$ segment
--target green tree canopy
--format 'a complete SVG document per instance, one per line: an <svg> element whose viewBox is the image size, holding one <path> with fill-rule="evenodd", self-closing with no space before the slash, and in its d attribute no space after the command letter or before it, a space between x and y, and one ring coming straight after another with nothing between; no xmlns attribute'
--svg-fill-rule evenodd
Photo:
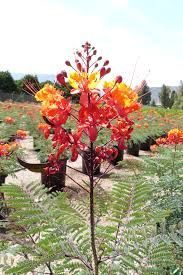
<svg viewBox="0 0 183 275"><path fill-rule="evenodd" d="M18 88L19 92L25 91L23 92L25 92L29 90L30 89L26 86L28 85L30 86L37 91L41 88L37 75L27 74L23 77L23 78L17 81Z"/></svg>
<svg viewBox="0 0 183 275"><path fill-rule="evenodd" d="M171 107L170 106L170 105L171 89L167 86L163 84L162 89L161 87L161 91L159 95L160 100L162 107L167 108Z"/></svg>
<svg viewBox="0 0 183 275"><path fill-rule="evenodd" d="M0 71L0 91L7 93L15 92L17 89L17 87L13 78L11 74L7 71Z"/></svg>
<svg viewBox="0 0 183 275"><path fill-rule="evenodd" d="M182 109L183 111L183 81L180 81L180 85L177 92L175 96L174 105L173 103L173 108Z"/></svg>
<svg viewBox="0 0 183 275"><path fill-rule="evenodd" d="M151 103L151 106L154 107L156 106L156 103L154 99L153 99Z"/></svg>
<svg viewBox="0 0 183 275"><path fill-rule="evenodd" d="M151 101L151 93L150 89L145 81L144 84L140 92L139 93L139 101L144 105L149 105Z"/></svg>

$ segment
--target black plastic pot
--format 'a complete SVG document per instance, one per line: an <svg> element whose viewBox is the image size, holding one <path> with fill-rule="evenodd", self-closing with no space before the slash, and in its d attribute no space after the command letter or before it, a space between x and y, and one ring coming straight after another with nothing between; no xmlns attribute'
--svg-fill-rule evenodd
<svg viewBox="0 0 183 275"><path fill-rule="evenodd" d="M124 150L119 149L118 146L114 146L116 149L117 147L118 153L118 154L116 158L110 161L111 164L115 166L116 164L117 166L118 162L123 160L124 152Z"/></svg>
<svg viewBox="0 0 183 275"><path fill-rule="evenodd" d="M153 139L150 137L148 137L145 142L140 143L140 150L146 151L150 151L150 147L153 143Z"/></svg>
<svg viewBox="0 0 183 275"><path fill-rule="evenodd" d="M44 170L41 173L41 181L46 187L50 189L50 192L59 191L63 191L64 186L65 187L66 169L67 159L64 159L59 161L60 167L59 171L57 173L53 174L46 174Z"/></svg>
<svg viewBox="0 0 183 275"><path fill-rule="evenodd" d="M138 157L139 156L139 152L140 148L139 144L135 144L131 142L132 143L128 144L127 150L127 154L134 155L132 156L137 156Z"/></svg>
<svg viewBox="0 0 183 275"><path fill-rule="evenodd" d="M90 152L88 151L82 151L82 172L87 175L89 174L90 168ZM100 174L100 165L94 164L94 175L96 175Z"/></svg>
<svg viewBox="0 0 183 275"><path fill-rule="evenodd" d="M4 182L5 184L5 180L7 176L8 175L0 174L0 175L0 187Z"/></svg>
<svg viewBox="0 0 183 275"><path fill-rule="evenodd" d="M8 142L14 142L16 139L17 138L16 135L11 135L8 140Z"/></svg>

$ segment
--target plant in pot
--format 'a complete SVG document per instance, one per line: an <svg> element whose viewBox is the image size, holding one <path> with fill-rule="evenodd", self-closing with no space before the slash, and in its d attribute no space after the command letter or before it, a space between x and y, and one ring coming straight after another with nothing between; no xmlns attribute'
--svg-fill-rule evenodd
<svg viewBox="0 0 183 275"><path fill-rule="evenodd" d="M83 171L90 177L94 175L102 162L107 161L109 162L117 156L118 150L113 146L117 145L120 150L124 150L126 141L128 140L133 129L133 121L129 119L128 115L138 109L140 105L137 101L137 91L132 89L122 82L122 77L118 75L114 81L104 83L101 89L98 88L99 83L101 83L102 78L109 73L111 69L107 67L108 61L104 62L100 70L96 69L99 63L92 65L90 59L86 42L84 53L88 59L87 64L81 64L77 59L76 64L76 70L67 75L66 70L57 75L57 82L68 90L71 95L78 93L80 94L79 107L72 103L71 98L64 98L64 92L47 83L40 91L36 92L29 87L31 92L35 93L36 100L42 102L41 111L41 115L47 123L53 130L53 134L51 138L53 147L57 151L51 157L51 162L56 164L62 155L69 151L71 156L71 161L76 161L78 156L81 155L86 171ZM107 137L108 141L103 144L97 144L100 134L103 129L107 129L108 133ZM68 132L67 125L69 120L71 121L72 129ZM66 61L66 65L73 68L70 61ZM93 71L89 73L91 69L89 65L93 66ZM68 88L67 82L73 89ZM51 174L53 171L53 167L50 167ZM79 57L81 62L83 58ZM99 93L103 94L101 97ZM100 61L101 57L97 60Z"/></svg>
<svg viewBox="0 0 183 275"><path fill-rule="evenodd" d="M48 173L56 171L60 159L65 152L70 151L71 161L76 161L81 151L86 149L90 151L89 161L88 182L79 185L85 193L85 205L76 202L65 200L65 195L52 196L52 202L46 197L40 205L40 212L33 211L33 218L38 212L38 218L33 220L33 227L28 228L32 238L32 232L40 236L40 240L32 245L25 251L25 245L23 252L27 252L25 261L21 261L17 266L8 270L10 275L20 270L24 273L35 270L39 272L38 268L46 264L49 274L120 274L134 274L138 272L142 274L154 271L153 261L157 254L161 256L159 246L153 246L159 241L162 245L162 239L154 238L153 224L161 215L154 216L149 210L149 198L147 194L151 195L149 187L141 180L136 184L136 178L133 182L122 180L115 185L109 201L99 200L100 194L97 188L101 178L94 178L94 165L110 159L112 154L115 156L114 144L123 149L132 131L133 122L129 118L129 114L139 108L136 92L122 82L122 77L118 76L113 81L102 83L103 77L111 71L106 60L98 70L98 63L102 58L96 58L96 50L87 41L82 47L81 51L76 52L77 59L73 65L67 60L66 65L75 69L69 75L64 71L57 76L57 81L61 84L67 86L68 80L73 89L71 93L80 93L79 107L74 106L70 99L65 99L62 92L51 85L46 85L35 95L37 100L42 102L41 109L41 114L46 117L54 129L54 133L51 138L53 147L56 151L49 157L50 165L48 169ZM109 132L109 142L102 145L96 145L98 135L102 128L107 128ZM75 126L68 132L65 124L68 118L72 118ZM76 173L76 185L80 179ZM109 172L110 168L105 171L104 175ZM151 250L155 250L154 256ZM34 254L30 255L33 250Z"/></svg>
<svg viewBox="0 0 183 275"><path fill-rule="evenodd" d="M44 136L42 134L40 137L38 141L37 140L37 145L40 150L39 149L38 157L41 163L48 163L48 167L47 165L41 172L41 181L46 187L50 189L51 192L56 191L62 191L65 186L66 166L68 157L66 152L61 155L59 160L58 161L57 166L57 170L56 172L53 168L53 173L51 167L54 166L54 160L51 156L55 154L57 148L53 148L51 139L47 137L47 132L51 130L50 126L49 129L45 123L44 127L42 123L42 128ZM41 129L40 125L39 124L39 129Z"/></svg>
<svg viewBox="0 0 183 275"><path fill-rule="evenodd" d="M18 143L14 142L9 143L1 142L0 143L0 186L5 183L6 177L9 175L15 175L13 174L21 168L21 167L17 162L17 157L16 159L17 154L21 153L22 154L23 153L22 149L19 148ZM0 220L5 218L8 213L8 210L5 204L4 203L4 195L1 191L0 194ZM1 232L1 227L0 230Z"/></svg>
<svg viewBox="0 0 183 275"><path fill-rule="evenodd" d="M16 156L21 152L21 154L23 153L22 149L20 149L17 142L6 143L2 142L0 144L0 184L4 183L6 178L9 174L14 174L20 167L20 166L17 162Z"/></svg>
<svg viewBox="0 0 183 275"><path fill-rule="evenodd" d="M131 140L129 140L127 150L127 154L135 156L137 156L138 158L139 154L140 147L138 142L136 143L135 141Z"/></svg>

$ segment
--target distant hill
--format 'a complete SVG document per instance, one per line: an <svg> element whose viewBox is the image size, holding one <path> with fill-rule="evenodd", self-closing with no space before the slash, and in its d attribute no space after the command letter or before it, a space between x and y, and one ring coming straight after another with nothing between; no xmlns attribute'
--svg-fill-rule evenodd
<svg viewBox="0 0 183 275"><path fill-rule="evenodd" d="M151 95L151 100L155 100L156 104L156 105L160 105L159 95L161 91L161 87L150 87ZM179 86L169 86L172 91L174 90L177 91L178 87Z"/></svg>
<svg viewBox="0 0 183 275"><path fill-rule="evenodd" d="M151 99L155 101L157 105L160 105L159 94L161 90L161 87L150 87L151 93ZM37 75L39 82L44 82L49 80L50 81L54 82L55 78L55 75L51 74L37 74ZM21 73L12 73L13 78L16 80L23 78L25 74ZM170 86L171 90L175 90L175 92L178 88L178 86Z"/></svg>

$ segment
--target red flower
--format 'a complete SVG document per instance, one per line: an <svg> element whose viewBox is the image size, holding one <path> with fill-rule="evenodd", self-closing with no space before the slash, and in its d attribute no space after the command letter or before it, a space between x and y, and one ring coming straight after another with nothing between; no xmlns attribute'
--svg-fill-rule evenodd
<svg viewBox="0 0 183 275"><path fill-rule="evenodd" d="M15 119L9 116L8 116L4 118L4 122L8 124L13 124L15 121Z"/></svg>
<svg viewBox="0 0 183 275"><path fill-rule="evenodd" d="M51 126L45 123L39 123L38 126L38 130L39 128L40 132L42 132L46 139L49 137L50 133Z"/></svg>

